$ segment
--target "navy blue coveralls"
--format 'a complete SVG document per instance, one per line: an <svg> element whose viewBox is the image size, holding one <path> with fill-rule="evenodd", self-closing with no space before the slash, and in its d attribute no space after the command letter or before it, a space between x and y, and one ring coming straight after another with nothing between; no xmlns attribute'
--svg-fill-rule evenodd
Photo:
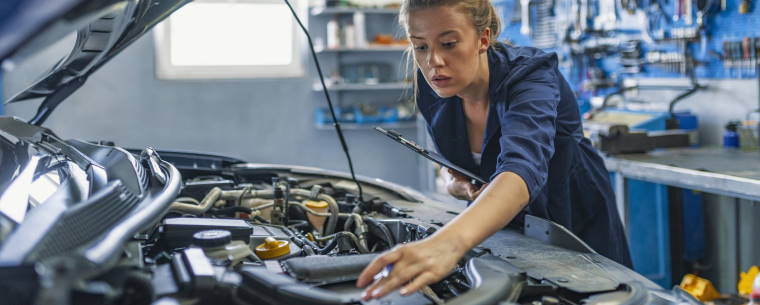
<svg viewBox="0 0 760 305"><path fill-rule="evenodd" d="M526 183L531 201L512 223L521 224L525 213L551 220L565 226L599 253L628 267L632 265L624 232L617 210L608 174L602 159L583 135L581 119L574 94L558 70L557 54L549 54L534 48L514 47L499 43L489 48L487 53L490 74L489 87L490 106L483 143L481 165L476 164L471 154L462 102L459 97L442 98L436 94L419 73L417 105L427 122L429 131L439 153L452 162L491 181L501 172L510 171L520 176Z"/></svg>

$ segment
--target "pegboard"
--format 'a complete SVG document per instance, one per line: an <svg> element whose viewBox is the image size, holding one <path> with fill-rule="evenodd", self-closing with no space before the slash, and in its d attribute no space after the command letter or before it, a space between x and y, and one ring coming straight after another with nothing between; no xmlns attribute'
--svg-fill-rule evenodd
<svg viewBox="0 0 760 305"><path fill-rule="evenodd" d="M732 66L727 66L724 60L724 41L740 41L745 37L756 38L760 37L760 1L756 0L750 6L749 13L739 14L740 0L725 0L725 9L720 10L720 0L714 0L715 8L705 19L705 28L700 33L701 38L688 44L693 56L699 63L695 70L697 78L731 78L736 79L757 77L756 61L737 62ZM618 28L608 29L610 36L624 36L628 39L641 39L642 58L649 52L673 53L679 48L678 42L661 38L671 37L673 33L684 29L695 28L695 21L691 25L687 25L683 18L674 21L673 14L677 9L678 0L652 0L647 3L659 2L662 11L651 10L646 7L640 7L635 13L646 16L647 21L660 25L660 31L654 34L644 30L641 19L637 19L621 8L620 2L616 0L616 8L618 19ZM520 33L520 0L493 0L494 5L501 14L504 25L500 39L507 40L516 45L534 45L535 37L529 37ZM567 57L567 47L561 42L554 47L543 48L549 51L556 51L564 61L561 69L570 82L578 88L588 71L573 71L573 65L578 65ZM633 77L685 77L683 71L676 67L665 65L645 65L639 73L628 74ZM595 63L606 72L616 77L623 73L620 54L609 54ZM573 0L554 0L555 10L564 10L563 3ZM598 9L598 0L589 0L593 11ZM692 1L694 21L696 20L696 0ZM531 17L535 17L535 8L531 13ZM650 40L643 36L655 37Z"/></svg>
<svg viewBox="0 0 760 305"><path fill-rule="evenodd" d="M751 11L746 14L740 14L738 11L740 1L732 0L727 0L727 6L726 10L714 15L709 21L708 26L708 48L718 54L723 54L723 41L741 41L743 37L760 38L760 9L758 9L759 3L752 3ZM697 70L698 75L709 78L753 78L757 76L755 69L743 68L733 68L725 69L723 65L723 61L715 56L709 56L710 54L705 55L709 60L707 66Z"/></svg>

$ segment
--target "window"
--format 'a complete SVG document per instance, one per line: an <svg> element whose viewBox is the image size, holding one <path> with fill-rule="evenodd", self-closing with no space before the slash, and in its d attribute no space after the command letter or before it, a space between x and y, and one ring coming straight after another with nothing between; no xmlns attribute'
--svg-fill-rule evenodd
<svg viewBox="0 0 760 305"><path fill-rule="evenodd" d="M258 78L300 77L304 75L301 47L303 36L289 9L282 0L197 0L186 5L156 27L154 34L156 50L156 70L159 79ZM299 8L297 0L290 0L300 17L304 15Z"/></svg>

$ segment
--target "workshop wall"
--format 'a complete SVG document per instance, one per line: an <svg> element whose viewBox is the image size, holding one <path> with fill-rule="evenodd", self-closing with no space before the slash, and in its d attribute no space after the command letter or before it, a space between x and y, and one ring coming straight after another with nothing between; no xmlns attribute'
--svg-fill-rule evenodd
<svg viewBox="0 0 760 305"><path fill-rule="evenodd" d="M505 23L501 38L519 45L530 45L557 52L562 62L561 69L576 91L582 111L588 109L590 98L604 96L623 84L623 79L638 79L654 85L676 84L689 89L688 73L691 63L687 58L692 58L698 63L694 69L699 83L711 86L681 101L676 110L692 110L699 118L701 144L705 146L721 146L723 127L729 120L743 120L748 112L758 108L758 98L755 43L760 37L760 12L753 4L742 12L740 0L704 1L704 8L698 6L692 9L705 11L704 28L699 27L699 13L681 8L682 2L670 0L644 2L636 1L584 1L587 10L586 19L579 19L576 13L585 8L574 5L574 1L514 0L493 0ZM667 110L666 103L682 91L669 92L657 90L626 95L646 102L650 110L660 111ZM521 3L529 3L529 8L522 8ZM742 46L743 39L750 43Z"/></svg>
<svg viewBox="0 0 760 305"><path fill-rule="evenodd" d="M312 78L227 80L179 81L158 80L155 76L153 35L145 35L93 75L83 87L75 93L54 112L46 124L64 138L75 138L87 140L112 140L119 146L140 148L152 146L156 148L218 153L254 162L304 165L349 172L346 160L334 130L315 130L312 119L315 108L325 106L324 98L315 99L311 88ZM345 132L357 174L378 178L417 188L419 182L418 161L415 155L392 143L372 130L349 130ZM5 75L5 100L34 81L68 51L65 41L17 65L15 70ZM8 105L6 114L27 118L32 117L38 102ZM417 138L413 130L400 130L413 139ZM312 75L312 60L307 60L307 75Z"/></svg>
<svg viewBox="0 0 760 305"><path fill-rule="evenodd" d="M744 120L750 112L758 109L758 97L757 80L713 79L700 79L700 84L707 85L706 89L700 91L678 103L674 110L678 111L687 110L695 114L699 119L699 129L700 145L705 146L722 146L724 127L727 122L735 120ZM637 91L626 95L632 99L646 101L645 107L650 110L667 111L668 102L683 91ZM658 78L656 79L642 79L641 82L665 84L677 86L687 86L689 81L683 78L677 79ZM754 119L758 118L757 113L749 116Z"/></svg>

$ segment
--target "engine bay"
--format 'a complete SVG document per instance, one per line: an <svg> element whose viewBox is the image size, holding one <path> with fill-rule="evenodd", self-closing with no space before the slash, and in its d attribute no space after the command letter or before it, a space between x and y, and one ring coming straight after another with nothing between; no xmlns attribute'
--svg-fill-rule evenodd
<svg viewBox="0 0 760 305"><path fill-rule="evenodd" d="M243 304L306 304L308 300L296 298L288 302L289 293L272 295L272 285L287 283L297 291L305 292L337 304L358 302L361 290L354 287L353 282L362 270L376 255L396 245L421 239L435 232L436 225L425 226L413 220L400 209L377 197L361 201L351 184L333 179L298 179L276 175L249 176L240 184L229 177L201 175L186 180L182 193L171 205L167 214L161 223L145 242L142 249L145 265L157 266L156 281L165 275L164 280L181 278L176 275L187 272L190 276L180 282L175 289L156 290L156 297L167 295L184 295L195 299L203 295L217 302L220 297L236 299ZM462 272L454 272L449 278L417 295L405 298L402 304L430 304L431 300L440 303L465 293L470 287ZM201 270L209 266L214 270L205 281L198 278L203 276ZM401 300L400 294L388 297Z"/></svg>
<svg viewBox="0 0 760 305"><path fill-rule="evenodd" d="M101 294L98 303L139 304L261 304L497 304L505 300L515 302L507 304L600 304L611 301L646 300L645 288L635 283L621 283L608 278L606 284L579 292L565 287L559 282L546 279L516 267L521 262L514 257L501 255L488 248L478 247L470 251L446 278L409 296L402 296L396 292L379 300L360 302L361 289L355 287L355 280L361 272L378 254L399 244L416 241L433 234L446 220L422 219L408 206L421 205L400 193L365 183L364 201L360 200L349 179L258 171L239 171L232 175L184 172L187 176L183 189L155 230L133 243L120 266L132 266L128 268L117 268L102 277L104 281L122 280L118 293ZM437 211L452 218L453 211ZM107 295L119 297L108 300Z"/></svg>
<svg viewBox="0 0 760 305"><path fill-rule="evenodd" d="M0 276L17 280L2 282L0 292L12 304L412 304L621 304L668 303L695 304L679 290L665 291L634 272L592 251L567 229L537 217L525 216L523 228L509 228L497 232L466 254L446 277L406 297L396 292L377 300L360 301L362 290L354 286L359 273L379 254L395 246L427 238L466 207L433 199L404 186L364 177L355 181L343 173L297 166L247 163L218 156L161 152L161 158L151 149L139 152L76 142L97 162L115 168L108 179L84 201L66 186L59 189L72 200L57 199L32 210L27 217L5 241L0 256L7 264L0 268Z"/></svg>

